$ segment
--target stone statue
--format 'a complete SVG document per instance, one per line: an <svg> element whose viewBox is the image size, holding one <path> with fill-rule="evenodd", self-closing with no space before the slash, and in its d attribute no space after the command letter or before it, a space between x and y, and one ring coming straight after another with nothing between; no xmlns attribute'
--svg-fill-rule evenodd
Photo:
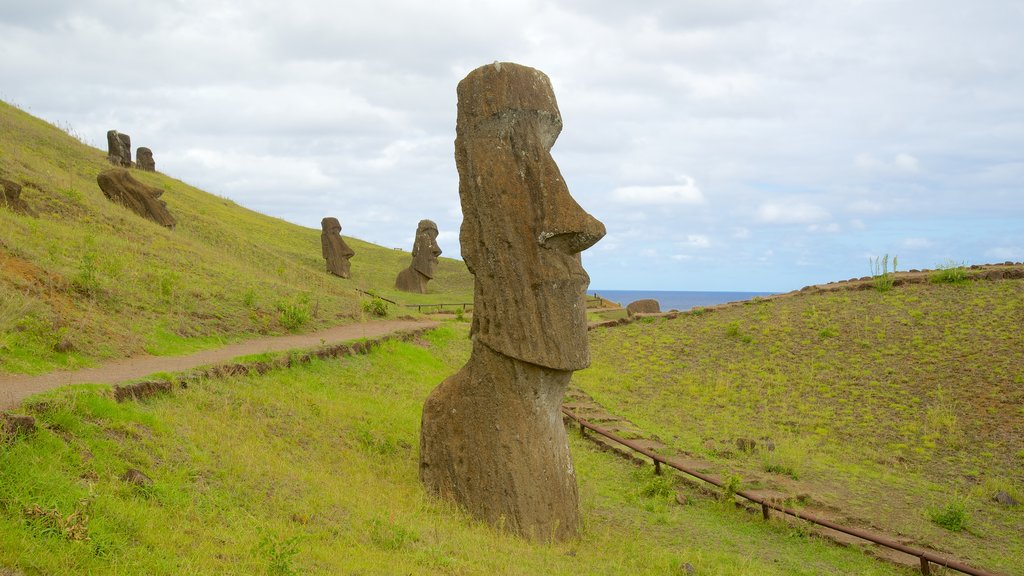
<svg viewBox="0 0 1024 576"><path fill-rule="evenodd" d="M171 229L175 228L176 220L167 209L166 203L158 199L164 192L157 188L149 186L137 180L125 168L113 168L100 173L97 177L97 181L104 194L108 199L129 209L141 216Z"/></svg>
<svg viewBox="0 0 1024 576"><path fill-rule="evenodd" d="M324 217L321 222L322 230L321 239L323 256L326 261L326 271L342 278L350 278L350 259L355 253L340 236L341 226L337 218L331 217Z"/></svg>
<svg viewBox="0 0 1024 576"><path fill-rule="evenodd" d="M632 317L634 314L655 313L660 313L660 303L655 299L642 299L631 302L627 306L627 314Z"/></svg>
<svg viewBox="0 0 1024 576"><path fill-rule="evenodd" d="M122 134L115 130L109 130L107 133L108 147L108 160L112 165L129 168L132 167L130 137L126 134Z"/></svg>
<svg viewBox="0 0 1024 576"><path fill-rule="evenodd" d="M538 70L511 63L496 63L475 69L459 83L455 151L464 221L460 233L462 255L475 280L471 357L465 366L438 386L425 400L421 429L420 478L429 492L454 500L476 517L537 540L565 539L576 535L579 524L577 484L560 409L572 372L590 365L584 293L590 281L581 264L580 253L605 236L605 227L573 200L549 151L563 126L549 78Z"/></svg>
<svg viewBox="0 0 1024 576"><path fill-rule="evenodd" d="M13 212L35 217L38 214L20 197L22 186L12 181L0 178L0 205L6 206Z"/></svg>
<svg viewBox="0 0 1024 576"><path fill-rule="evenodd" d="M138 169L146 171L155 172L155 162L152 151L147 147L138 147L136 154L136 165Z"/></svg>
<svg viewBox="0 0 1024 576"><path fill-rule="evenodd" d="M438 261L438 257L442 252L436 242L438 231L436 224L430 220L421 220L418 225L412 253L412 262L410 266L400 272L396 278L395 285L396 289L407 292L420 293L426 293L427 282L433 278Z"/></svg>

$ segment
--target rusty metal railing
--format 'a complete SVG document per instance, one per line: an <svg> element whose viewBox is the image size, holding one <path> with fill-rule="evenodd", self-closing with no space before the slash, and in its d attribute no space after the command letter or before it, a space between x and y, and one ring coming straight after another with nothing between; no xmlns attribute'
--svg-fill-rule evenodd
<svg viewBox="0 0 1024 576"><path fill-rule="evenodd" d="M761 506L763 519L769 519L771 510L800 519L892 549L919 558L921 574L931 575L930 565L934 564L974 576L1000 576L995 573L969 566L959 561L939 556L933 552L908 546L881 535L855 528L844 526L819 517L786 507L759 497L746 491L735 491L734 494ZM562 411L565 415L577 422L584 436L588 429L651 459L656 473L661 474L661 465L667 466L720 488L724 488L724 483L716 478L687 468L633 441L620 437L612 432L592 424L563 406Z"/></svg>

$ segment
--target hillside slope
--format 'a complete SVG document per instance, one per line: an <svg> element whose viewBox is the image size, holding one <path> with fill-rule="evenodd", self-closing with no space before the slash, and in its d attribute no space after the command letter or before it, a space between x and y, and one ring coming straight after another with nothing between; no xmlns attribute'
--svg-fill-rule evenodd
<svg viewBox="0 0 1024 576"><path fill-rule="evenodd" d="M172 232L107 201L96 183L96 175L110 167L105 152L85 145L63 131L5 103L0 103L0 177L23 185L21 196L40 216L19 215L0 205L0 371L37 373L60 367L71 368L110 358L146 352L157 354L179 353L253 335L305 330L362 319L359 288L402 302L471 301L472 281L462 262L443 257L429 295L400 294L391 289L396 273L409 264L410 254L345 237L357 254L352 261L352 280L343 280L326 274L320 252L320 231L297 226L250 210L160 173L132 171L135 178L165 191L162 198L179 223Z"/></svg>
<svg viewBox="0 0 1024 576"><path fill-rule="evenodd" d="M873 527L911 542L949 552L971 563L1010 574L1022 574L1024 519L1020 509L994 501L1000 492L1024 502L1024 279L966 280L963 275L932 273L938 282L902 283L890 289L817 290L680 315L676 319L650 318L623 327L591 332L593 366L575 375L574 382L612 412L626 417L682 454L706 461L714 473L743 477L746 487L771 491L813 507L848 524ZM1019 265L980 270L979 278L1021 277Z"/></svg>

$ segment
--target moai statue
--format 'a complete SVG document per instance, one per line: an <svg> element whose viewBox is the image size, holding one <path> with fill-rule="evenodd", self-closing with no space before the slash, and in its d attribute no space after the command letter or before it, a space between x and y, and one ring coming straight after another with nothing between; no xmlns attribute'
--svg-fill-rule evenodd
<svg viewBox="0 0 1024 576"><path fill-rule="evenodd" d="M155 162L152 151L147 147L138 147L136 154L136 165L138 169L146 171L155 172Z"/></svg>
<svg viewBox="0 0 1024 576"><path fill-rule="evenodd" d="M342 278L350 278L350 259L355 253L340 236L341 226L337 218L331 217L324 217L321 222L322 230L321 238L322 244L322 253L325 260L327 272Z"/></svg>
<svg viewBox="0 0 1024 576"><path fill-rule="evenodd" d="M462 256L475 281L471 355L466 365L431 392L423 408L420 443L420 478L429 492L457 502L475 517L536 540L564 540L577 534L579 523L577 485L560 408L573 371L589 366L585 293L590 279L581 264L580 253L606 235L604 225L576 204L549 152L563 126L549 78L538 70L511 63L496 63L475 69L459 83L455 151L463 218L460 236Z"/></svg>
<svg viewBox="0 0 1024 576"><path fill-rule="evenodd" d="M126 134L122 134L115 130L109 130L107 133L108 147L108 161L115 166L124 167L132 167L130 137Z"/></svg>
<svg viewBox="0 0 1024 576"><path fill-rule="evenodd" d="M412 252L412 262L409 267L401 271L396 277L395 286L398 290L415 293L426 293L427 282L434 277L439 255L443 254L436 241L438 230L436 224L432 221L424 219L419 222Z"/></svg>
<svg viewBox="0 0 1024 576"><path fill-rule="evenodd" d="M173 230L176 224L176 219L170 214L165 203L159 199L164 191L145 184L135 179L128 170L121 168L113 168L100 173L97 177L97 181L103 193L108 199L129 209L141 216Z"/></svg>
<svg viewBox="0 0 1024 576"><path fill-rule="evenodd" d="M655 299L641 299L629 303L626 308L629 316L640 313L660 313L660 303Z"/></svg>
<svg viewBox="0 0 1024 576"><path fill-rule="evenodd" d="M12 181L0 178L0 206L5 206L13 212L35 217L38 214L20 197L22 189L21 185Z"/></svg>

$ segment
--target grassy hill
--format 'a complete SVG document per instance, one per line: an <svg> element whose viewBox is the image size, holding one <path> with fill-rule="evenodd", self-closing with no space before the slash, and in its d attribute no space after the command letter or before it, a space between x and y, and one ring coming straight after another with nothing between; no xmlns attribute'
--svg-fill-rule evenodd
<svg viewBox="0 0 1024 576"><path fill-rule="evenodd" d="M1009 574L1024 574L1024 510L995 503L993 497L1001 491L1024 503L1024 280L965 280L962 273L935 272L935 282L898 285L885 292L874 289L809 292L662 319L649 318L627 326L591 332L593 366L575 375L574 382L612 412L625 417L670 445L676 452L705 460L711 472L742 477L745 487L777 491L850 525L873 527L915 543L949 552L973 564ZM759 446L752 451L741 449L751 440Z"/></svg>
<svg viewBox="0 0 1024 576"><path fill-rule="evenodd" d="M66 387L30 401L25 409L36 416L39 431L0 444L0 574L148 574L573 575L873 575L909 573L868 557L857 549L836 547L780 522L765 523L740 510L684 490L685 506L678 505L672 480L601 451L572 432L571 445L580 486L584 531L578 541L555 545L533 544L472 521L457 508L426 496L418 480L418 431L422 402L430 390L464 363L470 350L466 323L454 322L411 343L391 342L367 355L313 363L254 376L200 381L166 396L118 405L102 387ZM130 468L143 472L153 484L134 484L123 479Z"/></svg>
<svg viewBox="0 0 1024 576"><path fill-rule="evenodd" d="M255 335L308 330L362 319L360 288L400 302L471 302L473 281L461 262L443 257L428 295L410 295L392 290L394 276L410 262L410 254L345 237L357 254L352 261L352 280L343 280L326 274L320 252L319 230L308 229L248 210L228 200L202 191L166 175L132 170L135 178L165 191L162 199L179 222L174 232L164 229L105 199L96 182L97 173L109 168L105 152L85 145L60 129L0 101L0 177L22 184L22 197L40 217L18 215L0 205L0 371L35 373L57 368L72 368L139 353L166 354L181 353Z"/></svg>

